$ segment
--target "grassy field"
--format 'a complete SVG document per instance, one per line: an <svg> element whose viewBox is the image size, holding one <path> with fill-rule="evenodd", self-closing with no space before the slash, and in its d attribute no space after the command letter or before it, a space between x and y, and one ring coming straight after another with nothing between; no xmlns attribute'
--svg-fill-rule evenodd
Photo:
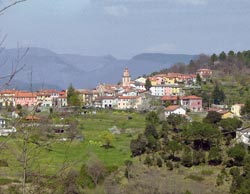
<svg viewBox="0 0 250 194"><path fill-rule="evenodd" d="M145 127L145 115L135 113L104 111L100 111L95 115L90 114L74 116L73 118L78 120L80 131L83 137L83 141L76 140L72 141L50 141L50 145L49 149L34 149L30 146L30 165L35 172L41 170L46 174L52 174L58 171L64 164L79 170L82 164L87 161L90 155L94 154L104 163L106 167L118 167L124 164L124 160L130 159L130 143L131 139L136 137L138 133L142 131ZM6 149L2 149L0 159L8 161L9 167L0 167L0 176L15 176L21 172L21 167L19 169L22 143L20 139L9 138L5 145ZM111 144L113 147L109 149L102 148L103 140L103 135L109 131L108 129L113 127L116 126L121 132L121 134L114 135L114 138ZM0 142L7 140L1 137ZM128 115L132 117L132 119L128 120Z"/></svg>

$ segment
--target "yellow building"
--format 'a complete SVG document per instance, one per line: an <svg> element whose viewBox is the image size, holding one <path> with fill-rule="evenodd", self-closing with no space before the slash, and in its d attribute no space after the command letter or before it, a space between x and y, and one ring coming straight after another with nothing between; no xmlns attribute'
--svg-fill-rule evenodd
<svg viewBox="0 0 250 194"><path fill-rule="evenodd" d="M233 118L234 116L234 114L233 113L228 111L228 112L223 113L221 117L222 119Z"/></svg>
<svg viewBox="0 0 250 194"><path fill-rule="evenodd" d="M241 110L243 106L244 108L244 104L234 104L236 105L232 105L231 110L232 113L236 116L241 117Z"/></svg>

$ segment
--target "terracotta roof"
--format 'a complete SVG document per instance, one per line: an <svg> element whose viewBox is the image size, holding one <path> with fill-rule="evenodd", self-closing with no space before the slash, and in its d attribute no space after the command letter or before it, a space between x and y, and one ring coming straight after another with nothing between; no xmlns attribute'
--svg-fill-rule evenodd
<svg viewBox="0 0 250 194"><path fill-rule="evenodd" d="M171 105L167 107L164 109L167 111L173 111L181 107L182 106L176 105Z"/></svg>
<svg viewBox="0 0 250 194"><path fill-rule="evenodd" d="M118 99L134 99L139 98L139 96L118 96Z"/></svg>
<svg viewBox="0 0 250 194"><path fill-rule="evenodd" d="M189 96L185 96L180 98L183 99L195 100L200 100L203 98L193 95Z"/></svg>
<svg viewBox="0 0 250 194"><path fill-rule="evenodd" d="M36 93L32 92L34 93L30 92L17 92L15 95L16 98L36 98Z"/></svg>
<svg viewBox="0 0 250 194"><path fill-rule="evenodd" d="M177 100L177 96L164 96L160 99L163 101Z"/></svg>
<svg viewBox="0 0 250 194"><path fill-rule="evenodd" d="M39 92L46 93L58 93L58 91L53 89L45 89L43 90L39 90Z"/></svg>
<svg viewBox="0 0 250 194"><path fill-rule="evenodd" d="M0 91L0 94L14 94L19 91L15 90L2 90L4 91Z"/></svg>
<svg viewBox="0 0 250 194"><path fill-rule="evenodd" d="M179 96L180 99L187 100L200 100L203 98L193 95L189 96ZM164 96L160 99L163 101L177 100L177 96Z"/></svg>
<svg viewBox="0 0 250 194"><path fill-rule="evenodd" d="M223 115L230 112L230 111L222 109L215 108L211 108L207 111L209 112L213 111L218 113L222 115Z"/></svg>

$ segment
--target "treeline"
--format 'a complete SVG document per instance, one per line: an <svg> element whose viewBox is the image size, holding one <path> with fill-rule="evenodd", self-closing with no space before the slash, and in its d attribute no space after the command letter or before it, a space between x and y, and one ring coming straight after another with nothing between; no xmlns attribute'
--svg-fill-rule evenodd
<svg viewBox="0 0 250 194"><path fill-rule="evenodd" d="M179 63L176 64L169 68L161 70L161 71L152 73L151 76L160 73L176 72L177 73L195 73L198 69L203 68L208 68L214 70L220 70L228 74L233 74L237 72L233 71L236 69L241 71L245 69L246 68L250 68L250 50L246 51L238 52L237 53L231 50L227 53L223 51L219 54L212 54L211 56L203 54L199 55L198 59L191 60L189 64Z"/></svg>
<svg viewBox="0 0 250 194"><path fill-rule="evenodd" d="M231 182L230 193L244 193L245 189L250 188L249 165L250 156L248 153L248 149L245 148L243 144L237 144L235 140L236 134L236 129L242 126L242 122L236 118L221 119L221 115L219 113L211 111L203 120L202 122L193 122L191 123L181 116L173 114L168 117L166 121L160 121L155 112L150 112L146 119L147 123L144 133L138 135L137 139L132 140L130 146L133 157L139 157L144 164L148 166L157 166L161 169L164 165L168 170L172 170L175 168L180 168L181 165L187 168L200 165L221 166L221 172L217 175L216 185L219 186L225 184L230 178Z"/></svg>

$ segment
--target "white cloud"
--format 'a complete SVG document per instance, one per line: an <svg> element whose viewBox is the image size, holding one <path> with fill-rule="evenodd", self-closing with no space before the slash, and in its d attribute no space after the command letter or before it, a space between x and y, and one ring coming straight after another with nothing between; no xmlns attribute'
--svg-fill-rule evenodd
<svg viewBox="0 0 250 194"><path fill-rule="evenodd" d="M125 6L119 5L114 6L116 5L110 5L112 6L108 6L104 7L104 9L105 13L106 13L113 16L123 16L128 14L128 10Z"/></svg>

